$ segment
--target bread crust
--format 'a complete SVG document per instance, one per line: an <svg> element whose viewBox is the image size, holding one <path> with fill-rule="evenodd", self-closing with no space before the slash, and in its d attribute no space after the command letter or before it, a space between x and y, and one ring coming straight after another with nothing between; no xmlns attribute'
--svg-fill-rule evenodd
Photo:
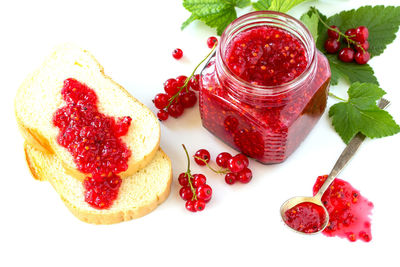
<svg viewBox="0 0 400 267"><path fill-rule="evenodd" d="M149 164L154 157L159 147L161 132L160 126L156 117L146 106L135 98L124 88L116 82L109 76L104 73L104 68L91 53L86 50L82 50L86 55L90 57L98 68L102 76L113 84L118 87L125 97L129 98L146 110L149 114L157 123L157 141L152 150L148 154L144 155L142 159L134 164L128 164L128 168L126 171L119 173L120 177L123 179L132 175ZM16 99L14 105L15 116L21 133L27 142L36 149L42 152L51 154L56 153L54 148L52 147L59 146L56 140L48 140L35 129L31 128L24 124L22 119L19 116L17 109L17 103L18 99ZM72 165L64 161L62 161L65 168L70 175L82 181L88 175L79 171L74 161ZM20 91L32 79L39 70L37 70L28 76L21 86ZM131 157L136 157L133 153ZM65 151L69 152L65 148Z"/></svg>
<svg viewBox="0 0 400 267"><path fill-rule="evenodd" d="M113 224L138 218L146 215L155 209L159 205L167 199L169 195L172 181L172 168L170 168L169 176L165 190L158 194L156 199L140 207L132 207L131 209L109 213L102 213L98 210L93 208L89 210L84 210L74 205L60 194L60 197L70 212L80 220L87 223L104 225ZM27 164L32 175L36 180L43 181L49 181L55 189L56 188L51 177L43 177L41 170L40 164L36 164L29 150L29 144L25 142L24 147L25 155ZM168 156L160 149L161 153L163 153L163 158L167 159L170 166L171 166L171 162Z"/></svg>

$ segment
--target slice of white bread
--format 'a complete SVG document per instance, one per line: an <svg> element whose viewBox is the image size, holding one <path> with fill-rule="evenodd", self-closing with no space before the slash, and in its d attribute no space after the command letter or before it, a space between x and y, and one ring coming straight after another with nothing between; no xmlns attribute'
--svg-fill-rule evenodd
<svg viewBox="0 0 400 267"><path fill-rule="evenodd" d="M46 59L42 66L25 79L18 91L15 100L15 113L21 132L29 144L45 153L55 153L69 173L80 180L84 179L85 175L78 170L72 156L67 149L59 145L56 138L60 130L53 126L52 119L56 110L66 105L61 95L64 80L68 78L74 78L80 82L85 84L95 91L98 97L98 106L100 112L109 116L118 117L129 116L133 119L127 135L120 137L132 152L128 162L128 169L118 174L123 178L133 175L136 171L146 166L153 158L159 146L160 136L160 128L158 120L149 109L130 95L127 91L105 74L103 68L89 52L70 44L65 44L56 48L54 52Z"/></svg>
<svg viewBox="0 0 400 267"><path fill-rule="evenodd" d="M143 216L147 214L153 210L169 196L172 173L170 158L160 149L159 149L153 159L145 168L141 169L133 175L124 179L119 190L119 193L111 208L102 210L95 209L88 205L84 200L84 188L81 181L74 178L67 174L62 164L55 155L41 152L26 143L24 147L27 162L30 170L34 178L43 181L49 181L58 193L65 204L76 217L85 222L95 224L111 224L129 220Z"/></svg>

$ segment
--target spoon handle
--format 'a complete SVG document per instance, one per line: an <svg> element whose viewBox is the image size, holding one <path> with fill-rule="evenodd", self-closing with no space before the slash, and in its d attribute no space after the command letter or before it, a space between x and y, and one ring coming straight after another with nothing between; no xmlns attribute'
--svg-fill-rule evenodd
<svg viewBox="0 0 400 267"><path fill-rule="evenodd" d="M328 177L315 196L320 199L336 177L342 170L350 160L358 149L362 142L365 140L366 136L359 132L352 138L338 159ZM387 100L382 98L378 105L379 108L384 109L391 103Z"/></svg>

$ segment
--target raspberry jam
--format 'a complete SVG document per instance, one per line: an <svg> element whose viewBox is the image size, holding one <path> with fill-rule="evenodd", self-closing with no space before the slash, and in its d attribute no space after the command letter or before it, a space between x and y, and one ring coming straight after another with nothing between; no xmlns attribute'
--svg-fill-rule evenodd
<svg viewBox="0 0 400 267"><path fill-rule="evenodd" d="M359 239L368 243L371 239L371 225L369 216L371 213L373 207L373 203L361 195L359 191L355 189L347 182L337 178L334 181L324 194L321 200L323 203L329 214L329 223L322 233L327 236L331 237L336 236L347 239L353 242ZM314 195L316 194L326 179L327 175L319 176L313 188Z"/></svg>
<svg viewBox="0 0 400 267"><path fill-rule="evenodd" d="M314 233L320 231L323 227L326 221L325 210L320 206L310 202L303 202L293 207L285 212L285 223L292 228L298 231L305 233Z"/></svg>
<svg viewBox="0 0 400 267"><path fill-rule="evenodd" d="M303 24L296 19L282 13L267 11L259 11L250 13L237 19L228 26L222 36L216 53L206 65L201 74L200 85L200 110L203 126L226 143L247 155L265 164L282 162L299 146L317 122L325 110L330 79L330 71L329 64L325 56L316 49L314 41L310 33Z"/></svg>
<svg viewBox="0 0 400 267"><path fill-rule="evenodd" d="M100 209L109 208L117 197L121 179L117 174L128 169L128 162L131 152L128 148L122 141L120 137L127 134L131 121L131 117L114 118L103 114L99 112L97 104L98 99L96 94L92 89L76 80L71 78L65 79L61 94L67 105L58 109L53 116L53 125L60 130L56 141L70 152L77 167L81 172L88 175L84 182L85 191L85 200L93 207Z"/></svg>
<svg viewBox="0 0 400 267"><path fill-rule="evenodd" d="M304 72L307 65L307 61L305 49L298 39L289 33L278 28L265 26L261 26L241 32L230 41L226 50L224 58L230 71L247 82L256 85L274 86L289 82Z"/></svg>

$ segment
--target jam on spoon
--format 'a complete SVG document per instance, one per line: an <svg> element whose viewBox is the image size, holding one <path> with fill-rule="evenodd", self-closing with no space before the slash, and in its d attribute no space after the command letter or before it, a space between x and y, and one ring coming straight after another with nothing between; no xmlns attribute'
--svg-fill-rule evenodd
<svg viewBox="0 0 400 267"><path fill-rule="evenodd" d="M313 197L294 197L286 201L281 207L281 216L283 220L289 227L298 232L305 234L318 233L324 230L330 222L330 217L329 213L321 199L324 197L324 202L328 203L324 194L328 190L333 191L334 184L333 183L336 177L351 159L365 138L365 134L359 133L353 137L344 150L337 161L331 172L327 177L323 177L325 180L322 185L315 186L315 188L320 187ZM390 102L385 99L381 99L378 106L382 109L386 108ZM366 233L364 234L360 232L359 234L362 239L368 242L371 236ZM347 236L350 241L356 241L356 236L352 233L347 233ZM369 209L365 211L369 214L372 207L372 203L368 202ZM357 199L358 193L357 192L353 201L358 201ZM351 222L351 214L347 214L347 216ZM369 221L366 226L369 230L370 228ZM338 183L345 182L340 180L339 179ZM335 209L333 205L330 209ZM349 203L349 208L352 203Z"/></svg>

